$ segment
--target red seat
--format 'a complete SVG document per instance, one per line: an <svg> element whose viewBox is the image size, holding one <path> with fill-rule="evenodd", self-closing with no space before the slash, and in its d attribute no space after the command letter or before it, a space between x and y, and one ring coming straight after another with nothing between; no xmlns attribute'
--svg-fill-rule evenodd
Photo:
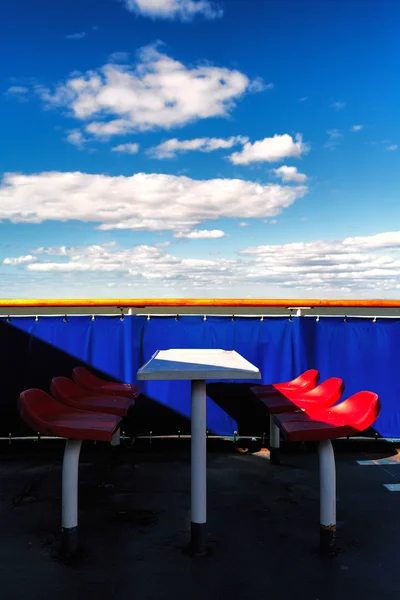
<svg viewBox="0 0 400 600"><path fill-rule="evenodd" d="M136 398L140 389L137 385L106 381L96 376L89 370L84 367L77 367L73 369L72 376L75 383L81 387L92 392L104 394L110 396L118 396Z"/></svg>
<svg viewBox="0 0 400 600"><path fill-rule="evenodd" d="M374 422L379 414L380 406L378 395L368 391L363 391L355 394L337 405L326 408L314 408L308 407L305 412L298 412L287 414L280 414L275 417L275 421L283 433L286 439L291 442L327 440L354 435L368 429Z"/></svg>
<svg viewBox="0 0 400 600"><path fill-rule="evenodd" d="M317 407L330 407L338 402L343 392L344 386L343 380L339 378L329 378L313 389L305 392L301 390L297 391L286 391L284 394L275 392L275 395L267 396L259 396L259 398L268 409L271 414L275 414L295 411L299 409L314 409Z"/></svg>
<svg viewBox="0 0 400 600"><path fill-rule="evenodd" d="M21 393L18 403L19 411L22 419L36 432L47 435L52 435L70 439L84 440L111 441L113 435L119 426L121 419L116 416L72 409L58 402L45 392L38 389L30 389Z"/></svg>
<svg viewBox="0 0 400 600"><path fill-rule="evenodd" d="M306 371L291 381L273 384L252 386L250 389L255 396L259 397L263 396L274 395L278 392L285 393L285 392L302 391L304 392L315 388L319 379L319 374L318 370L312 369Z"/></svg>
<svg viewBox="0 0 400 600"><path fill-rule="evenodd" d="M71 408L58 402L48 394L38 389L30 389L20 394L18 406L21 417L34 431L47 435L52 435L67 438L64 453L62 471L62 500L61 504L62 522L61 555L68 558L76 553L78 546L78 494L79 460L80 452L83 440L88 440L112 442L113 436L119 434L120 417L113 415L96 412L92 412Z"/></svg>
<svg viewBox="0 0 400 600"><path fill-rule="evenodd" d="M65 377L56 377L51 381L50 388L51 392L57 401L61 403L78 409L111 414L123 417L127 416L128 412L134 405L134 399L130 397L123 397L110 395L106 396L82 388L71 380Z"/></svg>
<svg viewBox="0 0 400 600"><path fill-rule="evenodd" d="M374 422L379 414L380 406L378 395L368 391L363 391L357 393L340 403L328 408L307 408L306 412L298 412L276 415L274 419L276 424L289 442L318 441L319 468L320 480L320 551L325 554L335 554L336 518L336 470L334 454L331 440L340 437L348 437L368 429Z"/></svg>

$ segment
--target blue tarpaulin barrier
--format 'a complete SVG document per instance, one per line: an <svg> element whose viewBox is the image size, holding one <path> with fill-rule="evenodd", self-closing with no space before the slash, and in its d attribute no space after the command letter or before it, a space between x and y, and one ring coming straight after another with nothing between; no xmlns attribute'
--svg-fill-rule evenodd
<svg viewBox="0 0 400 600"><path fill-rule="evenodd" d="M382 437L400 437L400 381L398 377L398 350L400 346L400 320L379 318L376 322L366 318L321 317L319 321L312 317L276 318L208 317L205 321L202 316L156 317L126 316L122 319L118 317L98 316L93 320L90 316L61 317L17 317L0 319L0 370L6 391L0 400L0 412L3 416L15 409L18 394L29 387L47 389L51 378L58 375L70 375L71 369L79 364L85 364L109 377L130 383L139 383L145 394L177 415L190 419L190 386L188 382L136 381L137 370L158 350L173 348L217 348L235 350L260 369L263 383L282 381L293 378L308 368L318 368L322 379L334 376L342 377L345 382L345 397L361 390L376 391L381 399L382 409L374 428ZM231 436L238 427L236 420L209 396L207 402L207 426L211 433Z"/></svg>

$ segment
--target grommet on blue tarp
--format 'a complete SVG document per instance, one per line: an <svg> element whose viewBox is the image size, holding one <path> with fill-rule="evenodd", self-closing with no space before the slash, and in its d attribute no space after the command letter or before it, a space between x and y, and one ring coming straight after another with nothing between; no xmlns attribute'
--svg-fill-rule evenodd
<svg viewBox="0 0 400 600"><path fill-rule="evenodd" d="M293 321L293 317L291 314L289 317L289 322L292 322Z"/></svg>
<svg viewBox="0 0 400 600"><path fill-rule="evenodd" d="M150 315L147 315L147 321L150 321L151 318Z"/></svg>
<svg viewBox="0 0 400 600"><path fill-rule="evenodd" d="M205 315L204 314L203 321L207 321L207 316Z"/></svg>
<svg viewBox="0 0 400 600"><path fill-rule="evenodd" d="M261 322L265 321L264 320L264 316L261 316L260 321Z"/></svg>
<svg viewBox="0 0 400 600"><path fill-rule="evenodd" d="M348 320L347 316L346 315L344 318L344 322L346 322L347 324Z"/></svg>
<svg viewBox="0 0 400 600"><path fill-rule="evenodd" d="M316 318L316 322L319 322L320 321L320 317L319 314Z"/></svg>
<svg viewBox="0 0 400 600"><path fill-rule="evenodd" d="M35 316L35 321L38 322L39 321L39 317L37 316Z"/></svg>
<svg viewBox="0 0 400 600"><path fill-rule="evenodd" d="M8 314L7 321L9 324L11 322L11 318Z"/></svg>
<svg viewBox="0 0 400 600"><path fill-rule="evenodd" d="M92 315L91 320L94 321L95 321L95 315Z"/></svg>
<svg viewBox="0 0 400 600"><path fill-rule="evenodd" d="M231 319L234 323L236 320L235 315L232 315L232 319Z"/></svg>
<svg viewBox="0 0 400 600"><path fill-rule="evenodd" d="M122 313L120 319L120 321L124 321L124 313Z"/></svg>
<svg viewBox="0 0 400 600"><path fill-rule="evenodd" d="M65 315L63 319L63 321L67 323L68 321L67 315ZM38 321L38 316L37 319Z"/></svg>
<svg viewBox="0 0 400 600"><path fill-rule="evenodd" d="M179 314L177 314L175 318L175 321L179 321Z"/></svg>
<svg viewBox="0 0 400 600"><path fill-rule="evenodd" d="M377 317L374 317L372 320L373 323L376 323L377 321Z"/></svg>

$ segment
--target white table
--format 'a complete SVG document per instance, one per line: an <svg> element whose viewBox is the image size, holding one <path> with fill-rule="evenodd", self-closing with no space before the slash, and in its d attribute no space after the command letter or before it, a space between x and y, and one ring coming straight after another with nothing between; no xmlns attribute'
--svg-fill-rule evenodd
<svg viewBox="0 0 400 600"><path fill-rule="evenodd" d="M147 363L138 370L137 380L191 380L191 539L190 548L194 554L203 554L207 551L206 546L206 380L260 379L261 375L258 369L235 351L212 349L172 349L157 351Z"/></svg>

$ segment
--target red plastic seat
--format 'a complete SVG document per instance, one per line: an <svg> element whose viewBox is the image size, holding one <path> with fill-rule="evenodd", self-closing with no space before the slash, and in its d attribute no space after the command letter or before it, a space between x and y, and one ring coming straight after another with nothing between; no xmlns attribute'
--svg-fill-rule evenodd
<svg viewBox="0 0 400 600"><path fill-rule="evenodd" d="M104 394L110 396L121 396L125 397L136 398L140 389L137 385L114 382L109 382L96 376L89 370L84 367L77 367L73 369L72 376L75 383L81 387L92 392Z"/></svg>
<svg viewBox="0 0 400 600"><path fill-rule="evenodd" d="M30 389L21 393L18 402L18 408L22 419L36 432L47 435L52 435L70 439L84 440L111 441L114 433L119 426L121 420L119 417L97 412L96 413L73 409L58 402L44 391L37 389Z"/></svg>
<svg viewBox="0 0 400 600"><path fill-rule="evenodd" d="M355 394L337 405L327 408L307 408L305 412L298 412L287 414L282 414L275 416L275 420L288 442L327 440L354 435L368 429L374 422L379 414L380 406L378 395L368 391L363 391Z"/></svg>
<svg viewBox="0 0 400 600"><path fill-rule="evenodd" d="M344 386L343 380L339 378L329 378L313 389L305 392L301 390L291 391L286 391L285 394L275 392L275 395L265 396L259 396L259 400L266 406L271 414L275 414L295 411L301 409L313 409L317 407L330 407L338 402L343 392Z"/></svg>
<svg viewBox="0 0 400 600"><path fill-rule="evenodd" d="M319 379L319 374L318 370L312 369L306 371L291 381L266 385L262 385L252 386L250 389L256 397L262 397L270 395L274 395L278 392L285 393L285 392L302 391L308 391L316 387Z"/></svg>
<svg viewBox="0 0 400 600"><path fill-rule="evenodd" d="M340 403L328 408L308 408L306 412L302 411L276 415L274 421L289 442L318 441L320 485L320 551L325 554L333 554L337 551L335 547L336 525L336 470L334 454L331 440L341 437L348 437L368 429L378 417L380 406L378 395L368 391L363 391L357 393Z"/></svg>
<svg viewBox="0 0 400 600"><path fill-rule="evenodd" d="M97 412L92 412L71 408L58 402L48 394L38 389L30 389L20 394L18 406L21 417L34 431L47 435L53 435L66 438L62 470L62 500L61 504L62 522L61 552L62 556L69 557L75 554L78 548L78 495L79 459L82 443L85 440L112 442L114 435L119 435L120 417L114 415Z"/></svg>
<svg viewBox="0 0 400 600"><path fill-rule="evenodd" d="M134 405L134 399L130 397L125 397L109 395L105 396L95 392L82 388L71 380L65 377L56 377L51 381L50 388L52 394L57 401L61 403L78 409L104 413L125 417Z"/></svg>

